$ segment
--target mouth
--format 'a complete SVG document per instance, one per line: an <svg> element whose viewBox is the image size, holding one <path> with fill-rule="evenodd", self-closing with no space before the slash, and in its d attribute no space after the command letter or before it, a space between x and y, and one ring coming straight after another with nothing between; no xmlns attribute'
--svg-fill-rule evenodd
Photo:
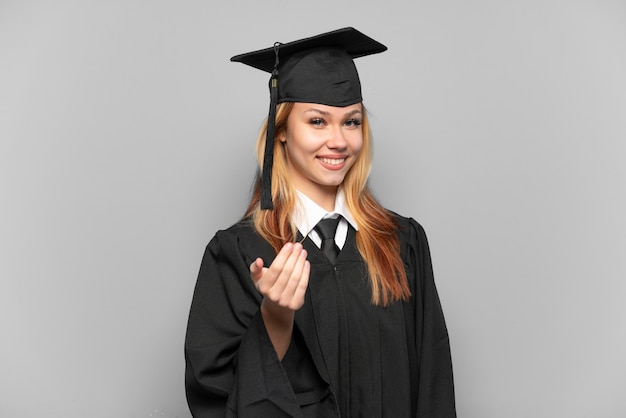
<svg viewBox="0 0 626 418"><path fill-rule="evenodd" d="M335 166L343 164L346 160L346 158L345 157L341 158L332 158L318 157L321 162L328 165Z"/></svg>
<svg viewBox="0 0 626 418"><path fill-rule="evenodd" d="M318 160L323 167L328 170L340 170L344 168L346 164L346 161L348 157L344 156L334 157L330 157L318 156Z"/></svg>

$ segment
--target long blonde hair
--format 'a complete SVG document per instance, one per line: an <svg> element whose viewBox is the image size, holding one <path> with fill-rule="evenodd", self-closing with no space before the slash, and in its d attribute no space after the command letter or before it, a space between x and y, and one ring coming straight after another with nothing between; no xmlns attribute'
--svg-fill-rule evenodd
<svg viewBox="0 0 626 418"><path fill-rule="evenodd" d="M406 274L400 255L400 246L397 230L398 226L392 215L379 204L373 196L367 184L372 162L372 138L367 115L364 108L362 122L363 144L358 157L342 183L347 205L359 229L356 235L357 247L368 268L372 294L372 304L386 306L391 302L408 299L410 295ZM285 133L288 117L293 107L293 103L280 103L277 107L274 156L272 175L272 198L274 205L274 210L260 210L261 187L260 176L257 175L253 194L245 216L253 219L255 229L278 252L286 242L293 242L297 235L297 227L290 221L296 202L296 190L289 178L286 153L284 145L278 138ZM267 126L267 119L262 127L257 140L257 158L262 168Z"/></svg>

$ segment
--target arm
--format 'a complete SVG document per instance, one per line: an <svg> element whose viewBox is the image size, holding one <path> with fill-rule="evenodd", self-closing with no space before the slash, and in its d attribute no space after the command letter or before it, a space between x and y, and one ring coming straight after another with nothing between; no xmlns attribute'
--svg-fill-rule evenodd
<svg viewBox="0 0 626 418"><path fill-rule="evenodd" d="M273 252L269 246L264 247L261 241L248 245L253 237L240 235L226 231L218 233L208 246L204 255L192 301L185 344L186 371L185 376L186 390L189 407L194 417L237 416L241 417L254 416L299 416L300 412L288 378L284 371L267 331L259 309L262 299L251 277L250 263L252 259L243 254L240 246L252 247L253 252L259 247L259 253L265 260L271 260Z"/></svg>
<svg viewBox="0 0 626 418"><path fill-rule="evenodd" d="M449 418L456 417L453 375L449 339L442 309L435 284L431 259L427 238L424 229L416 222L411 219L413 248L412 255L412 264L415 268L415 282L414 295L416 306L416 319L417 335L421 337L418 341L418 350L419 376L418 383L417 416L425 416L435 418Z"/></svg>

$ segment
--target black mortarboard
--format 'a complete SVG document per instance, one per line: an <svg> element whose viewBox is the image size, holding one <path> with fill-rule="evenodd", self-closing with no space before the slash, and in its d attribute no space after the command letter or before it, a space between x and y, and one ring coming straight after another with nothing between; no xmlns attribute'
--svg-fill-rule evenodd
<svg viewBox="0 0 626 418"><path fill-rule="evenodd" d="M360 81L352 59L385 51L387 47L353 28L349 27L284 44L278 42L272 47L232 57L231 61L243 63L272 74L270 80L270 106L262 178L261 209L272 209L271 186L271 175L273 160L276 104L284 102L297 102L314 103L342 107L351 105L362 101Z"/></svg>

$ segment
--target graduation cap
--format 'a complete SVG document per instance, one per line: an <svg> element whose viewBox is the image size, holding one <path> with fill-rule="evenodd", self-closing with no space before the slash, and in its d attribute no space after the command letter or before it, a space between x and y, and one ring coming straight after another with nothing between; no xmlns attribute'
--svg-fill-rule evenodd
<svg viewBox="0 0 626 418"><path fill-rule="evenodd" d="M261 209L272 209L271 184L271 174L273 162L276 104L284 102L296 102L313 103L341 107L348 106L362 101L360 81L353 59L386 51L387 47L351 27L347 27L315 36L287 43L276 42L273 47L231 57L231 61L243 63L271 74L269 85L270 89L270 105L264 158L261 182L262 187L261 202Z"/></svg>

